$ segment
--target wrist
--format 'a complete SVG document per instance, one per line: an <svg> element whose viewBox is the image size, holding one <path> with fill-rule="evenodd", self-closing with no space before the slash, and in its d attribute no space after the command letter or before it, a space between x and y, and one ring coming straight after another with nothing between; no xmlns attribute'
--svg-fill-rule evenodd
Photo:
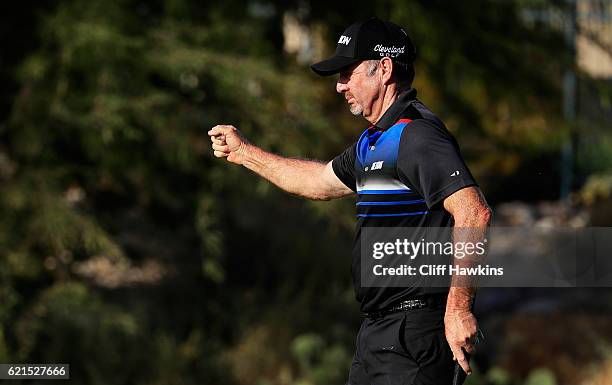
<svg viewBox="0 0 612 385"><path fill-rule="evenodd" d="M242 141L236 150L234 151L241 164L249 168L249 164L254 164L255 160L253 155L256 149L256 147L245 141Z"/></svg>
<svg viewBox="0 0 612 385"><path fill-rule="evenodd" d="M247 158L250 152L252 152L251 148L249 148L253 146L244 141L241 141L240 145L238 147L235 152L239 155L243 157Z"/></svg>
<svg viewBox="0 0 612 385"><path fill-rule="evenodd" d="M235 151L238 159L240 159L240 163L245 167L250 170L260 174L268 169L271 161L270 158L270 154L260 148L245 141L240 144L239 148Z"/></svg>
<svg viewBox="0 0 612 385"><path fill-rule="evenodd" d="M475 288L465 287L451 287L448 295L446 307L446 312L461 312L466 311L471 312L475 293Z"/></svg>
<svg viewBox="0 0 612 385"><path fill-rule="evenodd" d="M447 307L444 314L444 323L452 322L456 322L458 320L462 320L468 318L472 318L473 314L471 308L457 307L453 307L449 308Z"/></svg>

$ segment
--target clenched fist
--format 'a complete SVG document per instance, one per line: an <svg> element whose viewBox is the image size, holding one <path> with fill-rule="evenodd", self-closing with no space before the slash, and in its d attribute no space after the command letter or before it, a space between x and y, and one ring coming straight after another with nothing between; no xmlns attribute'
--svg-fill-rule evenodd
<svg viewBox="0 0 612 385"><path fill-rule="evenodd" d="M238 164L243 164L244 160L244 153L248 144L248 143L234 126L228 125L217 125L207 132L210 137L215 156L220 158L225 157L230 162Z"/></svg>

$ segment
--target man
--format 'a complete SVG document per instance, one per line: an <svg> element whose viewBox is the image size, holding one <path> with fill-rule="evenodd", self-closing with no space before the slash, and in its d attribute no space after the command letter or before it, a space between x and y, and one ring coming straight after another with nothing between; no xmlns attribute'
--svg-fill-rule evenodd
<svg viewBox="0 0 612 385"><path fill-rule="evenodd" d="M340 73L335 90L344 95L352 114L362 116L372 124L355 143L329 163L287 158L267 152L247 142L234 126L217 125L209 131L215 156L246 167L290 193L317 200L327 200L357 193L358 228L353 255L353 278L357 298L366 317L357 336L357 348L347 383L352 385L383 384L451 384L459 366L467 373L471 372L467 356L473 352L478 328L471 310L476 289L471 285L453 283L452 288L400 287L362 287L360 267L360 240L362 229L374 227L448 227L476 229L476 234L458 236L481 239L488 225L491 212L460 154L457 143L441 121L416 97L416 91L411 86L414 75L413 64L416 50L406 32L395 24L373 18L349 26L340 37L334 57L312 65L313 71L322 76Z"/></svg>

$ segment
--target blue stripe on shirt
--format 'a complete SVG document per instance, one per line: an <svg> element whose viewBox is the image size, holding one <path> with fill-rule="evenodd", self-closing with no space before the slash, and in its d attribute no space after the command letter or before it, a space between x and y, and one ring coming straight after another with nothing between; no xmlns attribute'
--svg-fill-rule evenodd
<svg viewBox="0 0 612 385"><path fill-rule="evenodd" d="M371 206L382 205L405 205L421 203L425 203L425 199L417 199L419 200L401 201L367 201L357 202L356 205L359 206L365 205L366 206L373 205Z"/></svg>
<svg viewBox="0 0 612 385"><path fill-rule="evenodd" d="M429 212L427 211L421 211L421 212L401 213L378 214L357 214L357 217L393 217L406 216L410 216L426 214Z"/></svg>

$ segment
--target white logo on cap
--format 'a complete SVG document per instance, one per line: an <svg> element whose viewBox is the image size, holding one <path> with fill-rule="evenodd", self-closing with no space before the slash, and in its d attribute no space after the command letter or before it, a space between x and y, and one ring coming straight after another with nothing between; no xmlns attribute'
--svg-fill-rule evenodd
<svg viewBox="0 0 612 385"><path fill-rule="evenodd" d="M352 38L344 35L341 35L338 44L341 44L348 45L351 39Z"/></svg>
<svg viewBox="0 0 612 385"><path fill-rule="evenodd" d="M381 44L379 44L374 47L373 51L375 52L379 52L380 56L383 57L392 57L392 58L396 57L405 52L405 46L398 47L394 46L388 47L389 46L384 46Z"/></svg>

